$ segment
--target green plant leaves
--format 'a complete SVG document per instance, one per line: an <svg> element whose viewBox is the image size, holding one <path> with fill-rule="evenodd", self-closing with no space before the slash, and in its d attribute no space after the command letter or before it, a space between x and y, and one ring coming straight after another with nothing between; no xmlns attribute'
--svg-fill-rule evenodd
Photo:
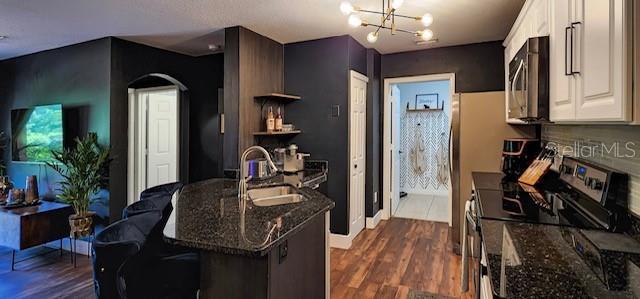
<svg viewBox="0 0 640 299"><path fill-rule="evenodd" d="M61 193L58 197L67 203L72 205L78 215L85 215L88 210L89 206L92 202L91 197L101 189L104 179L102 175L103 171L112 160L109 158L110 150L99 145L96 133L91 132L81 139L75 138L75 148L65 149L62 151L52 151L52 157L57 163L46 162L48 166L61 175L65 180L59 184Z"/></svg>

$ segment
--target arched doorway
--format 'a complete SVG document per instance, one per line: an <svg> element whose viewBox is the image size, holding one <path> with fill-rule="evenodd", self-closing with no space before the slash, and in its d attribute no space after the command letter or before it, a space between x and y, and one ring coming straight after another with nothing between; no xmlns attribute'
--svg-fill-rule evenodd
<svg viewBox="0 0 640 299"><path fill-rule="evenodd" d="M127 180L127 205L138 199L141 191L154 186L170 182L179 181L188 182L188 159L189 121L188 88L178 80L166 74L153 73L145 75L134 80L128 84L128 135Z"/></svg>

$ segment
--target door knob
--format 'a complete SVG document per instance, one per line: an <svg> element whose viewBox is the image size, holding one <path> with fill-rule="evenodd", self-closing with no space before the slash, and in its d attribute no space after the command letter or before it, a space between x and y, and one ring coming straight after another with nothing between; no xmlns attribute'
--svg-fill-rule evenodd
<svg viewBox="0 0 640 299"><path fill-rule="evenodd" d="M354 164L354 168L357 168L359 166L356 164Z"/></svg>

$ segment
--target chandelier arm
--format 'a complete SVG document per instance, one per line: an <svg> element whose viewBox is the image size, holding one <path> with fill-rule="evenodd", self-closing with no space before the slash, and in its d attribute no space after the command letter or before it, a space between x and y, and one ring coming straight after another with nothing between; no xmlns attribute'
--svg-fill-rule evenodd
<svg viewBox="0 0 640 299"><path fill-rule="evenodd" d="M386 15L386 13L361 9L360 9L356 11L358 11L359 12L368 13L382 15ZM397 14L393 14L397 17L400 17L410 19L417 20L420 18L418 17L414 17L403 15Z"/></svg>
<svg viewBox="0 0 640 299"><path fill-rule="evenodd" d="M395 30L400 32L407 33L415 35L417 34L417 32L408 30L400 29L396 28ZM385 29L390 30L393 28L389 27L380 25L372 25L370 26L375 26L379 28L375 31L377 32L381 29Z"/></svg>

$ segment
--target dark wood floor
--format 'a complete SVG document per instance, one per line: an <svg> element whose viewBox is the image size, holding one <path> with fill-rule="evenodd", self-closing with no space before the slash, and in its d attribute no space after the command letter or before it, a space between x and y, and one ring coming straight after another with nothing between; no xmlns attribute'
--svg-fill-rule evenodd
<svg viewBox="0 0 640 299"><path fill-rule="evenodd" d="M93 287L91 260L82 255L78 256L76 269L70 262L70 255L66 252L61 258L57 251L43 256L34 258L17 264L15 270L11 272L11 250L0 247L0 298L95 298ZM34 254L48 251L48 248L38 248L18 253L18 259L28 257L27 253Z"/></svg>
<svg viewBox="0 0 640 299"><path fill-rule="evenodd" d="M365 230L354 240L352 249L347 250L331 249L331 298L407 298L409 292L438 294L445 297L457 297L471 298L470 293L460 294L459 290L461 259L452 252L450 241L450 230L446 224L417 220L394 218L387 221L383 221L373 230ZM58 258L58 253L52 253L44 257L39 257L18 264L15 271L10 270L11 251L0 247L0 298L94 298L91 262L84 256L78 256L78 268L73 268L68 254Z"/></svg>
<svg viewBox="0 0 640 299"><path fill-rule="evenodd" d="M373 230L366 230L357 235L350 250L331 249L331 298L406 298L410 292L417 294L436 294L444 297L471 298L471 292L460 294L461 258L453 253L450 241L450 230L447 224L418 220L393 218L387 221L383 221Z"/></svg>

